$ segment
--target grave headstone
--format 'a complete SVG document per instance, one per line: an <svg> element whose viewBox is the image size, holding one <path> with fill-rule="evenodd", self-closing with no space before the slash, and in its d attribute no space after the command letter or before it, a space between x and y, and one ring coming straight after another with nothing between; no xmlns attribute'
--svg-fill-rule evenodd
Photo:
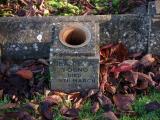
<svg viewBox="0 0 160 120"><path fill-rule="evenodd" d="M98 89L99 83L99 45L98 43L99 39L98 35L99 33L98 29L98 25L96 22L86 21L87 22L78 21L76 22L70 21L68 22L60 22L56 24L53 45L51 46L50 53L50 58L51 66L50 64L51 82L51 89L54 90L58 90L68 92L79 91L83 91L91 89Z"/></svg>

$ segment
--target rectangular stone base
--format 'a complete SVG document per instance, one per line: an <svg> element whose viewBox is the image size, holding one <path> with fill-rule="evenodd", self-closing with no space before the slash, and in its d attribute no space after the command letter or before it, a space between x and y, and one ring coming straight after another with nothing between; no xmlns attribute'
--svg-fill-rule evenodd
<svg viewBox="0 0 160 120"><path fill-rule="evenodd" d="M99 83L99 61L98 57L96 58L85 58L75 57L77 58L68 57L62 58L62 57L60 58L54 58L50 61L52 62L50 66L51 80L51 89L54 90L69 92L82 91L92 89L98 89Z"/></svg>

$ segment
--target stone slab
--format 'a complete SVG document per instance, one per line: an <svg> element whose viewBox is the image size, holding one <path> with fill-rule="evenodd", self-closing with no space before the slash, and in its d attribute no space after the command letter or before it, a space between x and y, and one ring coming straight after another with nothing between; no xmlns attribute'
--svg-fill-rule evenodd
<svg viewBox="0 0 160 120"><path fill-rule="evenodd" d="M49 45L47 44L51 43L52 32L52 28L51 24L47 24L46 22L42 20L28 19L25 20L21 19L23 20L15 21L17 20L9 21L1 21L0 19L0 44L4 45L3 46L3 58L8 58L16 61L17 60L31 59L44 58L49 58Z"/></svg>
<svg viewBox="0 0 160 120"><path fill-rule="evenodd" d="M4 22L5 21L1 22L0 20L0 37L1 41L0 42L1 44L10 43L26 43L43 42L50 42L51 40L52 29L51 25L46 23L42 21L39 21L28 20L24 21L21 21L17 22L13 21L9 22L8 21Z"/></svg>
<svg viewBox="0 0 160 120"><path fill-rule="evenodd" d="M52 59L52 67L50 67L51 75L51 85L53 90L58 90L68 92L83 91L91 89L98 89L99 83L99 64L96 63L99 63L99 59L95 58L83 58L77 57L72 58L68 57L70 58L60 58Z"/></svg>
<svg viewBox="0 0 160 120"><path fill-rule="evenodd" d="M117 42L121 41L123 43L127 46L130 52L147 52L148 39L149 35L149 18L148 16L130 15L113 15L110 20L106 20L106 21L100 23L100 45L102 46L103 44Z"/></svg>
<svg viewBox="0 0 160 120"><path fill-rule="evenodd" d="M152 18L151 33L150 33L149 48L149 53L156 54L156 55L160 55L160 17L158 18Z"/></svg>
<svg viewBox="0 0 160 120"><path fill-rule="evenodd" d="M23 43L25 44L18 43L8 44L10 43L6 44L5 45L3 48L4 51L2 52L2 56L4 60L8 59L7 60L17 61L21 61L27 59L34 59L45 58L49 58L50 46L52 45L49 43Z"/></svg>
<svg viewBox="0 0 160 120"><path fill-rule="evenodd" d="M156 8L155 1L151 1L153 2L149 2L148 5L148 15L152 17L154 17L156 14Z"/></svg>
<svg viewBox="0 0 160 120"><path fill-rule="evenodd" d="M93 22L92 23L92 24L100 20L104 20L108 17L104 16L75 16L77 17L70 16L66 17L62 16L50 16L48 17L20 17L22 18L16 17L1 17L0 20L0 44L4 45L3 46L3 56L5 53L5 58L18 59L22 59L22 61L25 57L26 59L33 58L43 58L47 56L48 56L49 59L49 48L48 46L44 47L41 47L42 44L48 44L52 42L56 39L56 36L54 36L55 31L57 31L54 29L63 23L63 24L66 22L78 22L80 21L85 23L86 25L87 21ZM38 52L34 50L33 48L28 46L32 46L36 43L39 49L38 48ZM13 51L12 55L10 55L11 51L12 44L20 47L16 49L12 49ZM23 51L23 54L21 54L21 51L24 48L26 48L26 44L27 45L29 49ZM20 50L16 51L14 50L20 49L22 49ZM43 53L44 54L39 54L39 53ZM88 50L92 51L89 49L88 49ZM43 51L48 51L46 52ZM33 53L31 54L28 53Z"/></svg>
<svg viewBox="0 0 160 120"><path fill-rule="evenodd" d="M155 3L156 10L156 14L160 14L160 1L158 0L156 0Z"/></svg>

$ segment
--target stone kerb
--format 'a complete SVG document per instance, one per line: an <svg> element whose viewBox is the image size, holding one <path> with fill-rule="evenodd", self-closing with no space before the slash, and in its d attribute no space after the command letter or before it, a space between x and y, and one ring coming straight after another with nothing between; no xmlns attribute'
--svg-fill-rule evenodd
<svg viewBox="0 0 160 120"><path fill-rule="evenodd" d="M2 55L4 59L21 60L28 59L49 58L51 63L50 67L51 79L51 85L52 89L64 90L68 92L78 90L76 91L93 88L98 88L99 70L99 47L107 43L120 42L124 43L128 47L130 52L149 52L155 54L160 54L159 49L159 17L155 15L143 15L127 14L125 15L115 15L81 16L59 17L40 17L4 18L0 18L0 43L2 47ZM88 79L89 83L85 84ZM70 83L67 81L73 81ZM58 81L60 79L61 83Z"/></svg>

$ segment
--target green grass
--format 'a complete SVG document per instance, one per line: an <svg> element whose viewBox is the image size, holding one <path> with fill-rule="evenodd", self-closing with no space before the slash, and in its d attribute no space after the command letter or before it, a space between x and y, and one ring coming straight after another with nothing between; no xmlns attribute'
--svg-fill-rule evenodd
<svg viewBox="0 0 160 120"><path fill-rule="evenodd" d="M160 120L160 110L152 111L153 112L148 112L146 111L144 106L148 103L155 101L156 101L160 102L160 92L152 88L149 90L149 94L145 96L143 95L138 95L135 102L133 104L133 109L137 114L137 116L132 117L124 115L121 116L120 120ZM79 120L103 120L102 113L105 112L101 109L96 113L95 114L91 112L91 107L92 105L90 100L87 100L80 112L79 113ZM59 108L61 107L55 107L54 106L53 111L55 114L54 120L64 120L63 116L60 113ZM10 99L7 97L2 98L4 99L0 99L0 106L1 106L10 102ZM39 99L39 101L41 101L45 98L42 96L38 96L33 99ZM25 102L23 101L25 103L29 102L27 99ZM4 113L1 110L0 115Z"/></svg>
<svg viewBox="0 0 160 120"><path fill-rule="evenodd" d="M156 101L160 102L160 92L152 88L151 88L149 92L149 95L146 96L142 95L138 96L136 100L133 105L133 110L138 113L138 116L134 117L124 116L122 116L120 120L160 120L160 110L153 111L151 112L147 112L144 107L145 105L146 104L151 102Z"/></svg>
<svg viewBox="0 0 160 120"><path fill-rule="evenodd" d="M91 102L89 101L87 101L84 105L82 109L79 114L79 119L82 120L103 120L103 117L102 116L103 110L101 109L96 113L95 114L91 112Z"/></svg>

